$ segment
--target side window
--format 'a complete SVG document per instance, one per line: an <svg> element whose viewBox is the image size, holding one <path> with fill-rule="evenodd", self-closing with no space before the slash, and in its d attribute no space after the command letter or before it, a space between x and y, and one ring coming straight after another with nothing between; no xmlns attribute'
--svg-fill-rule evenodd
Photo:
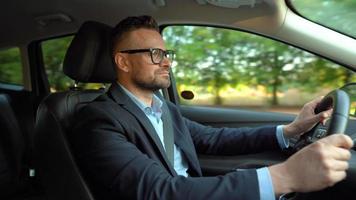
<svg viewBox="0 0 356 200"><path fill-rule="evenodd" d="M67 90L74 82L68 77L64 75L63 70L63 64L64 58L66 51L70 44L74 36L69 36L67 37L63 37L44 41L41 43L42 47L43 57L45 68L49 82L51 90L51 92Z"/></svg>
<svg viewBox="0 0 356 200"><path fill-rule="evenodd" d="M22 68L22 66L20 52L19 48L15 47L11 48L5 49L0 50L0 83L10 84L19 85L23 85Z"/></svg>
<svg viewBox="0 0 356 200"><path fill-rule="evenodd" d="M46 73L49 81L51 92L56 92L61 91L68 90L69 87L73 86L74 81L68 77L63 73L63 63L66 52L74 36L68 36L66 37L57 38L53 39L44 41L41 44L43 55L43 57ZM94 89L98 88L102 86L102 84L95 84L91 83L85 84L83 83L79 85L84 88L89 88Z"/></svg>
<svg viewBox="0 0 356 200"><path fill-rule="evenodd" d="M329 91L349 82L356 80L355 74L350 70L314 55L277 41L248 33L219 28L195 26L171 26L163 29L163 36L167 44L167 48L176 50L177 54L172 66L178 92L189 91L193 92L194 96L193 100L186 100L180 97L180 103L184 105L190 105L211 106L244 108L268 111L295 113L299 111L301 106L315 97L324 95Z"/></svg>

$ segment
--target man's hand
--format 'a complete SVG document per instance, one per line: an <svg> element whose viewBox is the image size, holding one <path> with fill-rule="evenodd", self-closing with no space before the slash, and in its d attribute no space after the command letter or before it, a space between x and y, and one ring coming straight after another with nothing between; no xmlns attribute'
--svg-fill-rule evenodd
<svg viewBox="0 0 356 200"><path fill-rule="evenodd" d="M314 143L307 146L292 156L285 162L268 167L271 175L275 193L278 196L284 193L295 192L307 192L319 190L333 185L346 177L346 171L348 168L348 160L352 157L349 149L353 146L353 142L349 136L342 134L335 134L319 140Z"/></svg>
<svg viewBox="0 0 356 200"><path fill-rule="evenodd" d="M306 132L310 130L316 123L321 122L330 117L332 113L332 109L315 114L314 111L317 105L319 104L323 97L319 97L305 104L301 110L299 114L293 122L283 127L284 136L287 138L293 137L294 136L301 135Z"/></svg>

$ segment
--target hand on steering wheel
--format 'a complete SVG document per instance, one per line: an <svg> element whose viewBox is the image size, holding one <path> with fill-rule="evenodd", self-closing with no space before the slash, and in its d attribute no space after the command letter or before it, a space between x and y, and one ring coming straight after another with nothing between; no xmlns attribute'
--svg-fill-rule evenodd
<svg viewBox="0 0 356 200"><path fill-rule="evenodd" d="M324 97L314 110L315 114L317 114L328 109L333 108L333 111L330 118L326 124L318 123L309 131L301 136L292 148L293 148L293 152L299 151L299 150L307 145L316 141L317 140L329 135L337 133L344 133L347 125L349 115L350 101L348 94L345 91L337 89L332 91Z"/></svg>

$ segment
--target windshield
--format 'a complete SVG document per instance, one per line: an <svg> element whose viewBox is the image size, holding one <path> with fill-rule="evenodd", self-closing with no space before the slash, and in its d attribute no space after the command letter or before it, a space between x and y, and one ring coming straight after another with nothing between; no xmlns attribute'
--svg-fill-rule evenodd
<svg viewBox="0 0 356 200"><path fill-rule="evenodd" d="M304 17L310 20L333 29L350 36L356 38L356 25L355 21L356 17L356 0L312 0L314 1L306 0L289 0L290 4L293 8L297 12Z"/></svg>

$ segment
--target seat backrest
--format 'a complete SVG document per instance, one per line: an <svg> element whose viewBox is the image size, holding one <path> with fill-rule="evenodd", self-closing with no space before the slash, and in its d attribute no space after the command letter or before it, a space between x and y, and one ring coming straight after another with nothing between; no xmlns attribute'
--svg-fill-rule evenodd
<svg viewBox="0 0 356 200"><path fill-rule="evenodd" d="M0 94L0 199L9 197L15 195L23 187L25 174L24 159L25 143L25 139L23 134L21 130L15 113L12 108L11 104L11 100L9 96L5 94Z"/></svg>
<svg viewBox="0 0 356 200"><path fill-rule="evenodd" d="M89 200L93 198L79 170L76 165L75 160L71 152L70 147L66 139L66 135L69 123L74 118L72 118L76 110L82 105L93 100L103 92L94 90L92 91L76 91L57 93L48 96L40 105L37 113L35 143L35 161L38 175L44 187L46 194L49 199L73 199Z"/></svg>
<svg viewBox="0 0 356 200"><path fill-rule="evenodd" d="M69 144L67 140L67 136L71 124L74 120L75 113L83 106L92 101L97 97L104 92L104 89L94 90L83 90L75 89L70 91L55 93L51 94L42 101L37 112L36 123L35 148L35 156L38 174L45 188L46 194L49 199L84 200L89 200L94 199L86 183L81 174L80 170L77 166ZM111 27L97 22L86 22L80 28L73 40L66 54L63 67L66 75L79 82L110 83L115 80L115 69L110 55L111 49L110 41Z"/></svg>

